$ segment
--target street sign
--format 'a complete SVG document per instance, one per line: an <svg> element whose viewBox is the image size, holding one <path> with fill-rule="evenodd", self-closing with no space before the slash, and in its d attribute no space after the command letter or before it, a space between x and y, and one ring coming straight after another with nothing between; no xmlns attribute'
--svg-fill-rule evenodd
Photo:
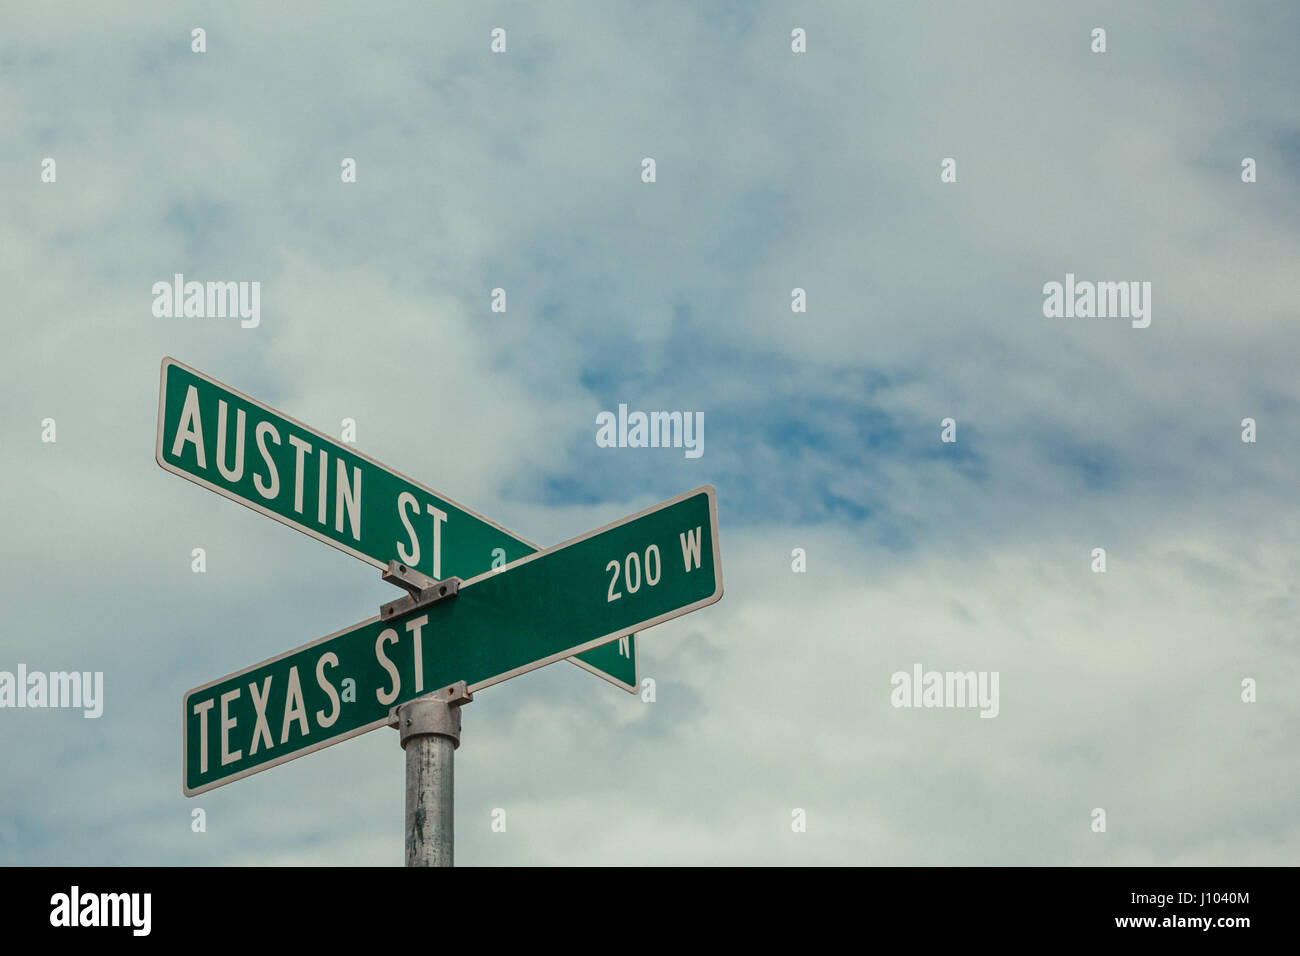
<svg viewBox="0 0 1300 956"><path fill-rule="evenodd" d="M482 516L333 439L169 357L162 359L156 456L159 466L384 570L392 559L433 578L468 578L536 552L537 547ZM634 634L611 649L573 659L575 663L632 693L638 690Z"/></svg>
<svg viewBox="0 0 1300 956"><path fill-rule="evenodd" d="M565 657L605 645L624 634L643 629L716 602L723 593L714 488L704 486L632 516L462 583L457 596L383 620L376 617L190 691L184 696L184 793L190 797L384 725L396 707L462 680L471 693Z"/></svg>

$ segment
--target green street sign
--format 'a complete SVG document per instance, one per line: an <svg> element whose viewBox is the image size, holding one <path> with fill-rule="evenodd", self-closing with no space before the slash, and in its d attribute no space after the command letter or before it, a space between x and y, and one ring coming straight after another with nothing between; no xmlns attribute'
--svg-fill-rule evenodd
<svg viewBox="0 0 1300 956"><path fill-rule="evenodd" d="M486 518L333 439L169 357L162 359L156 456L159 466L384 570L392 559L435 579L454 576L466 579L536 552L538 547ZM610 649L583 654L573 662L634 694L638 689L634 634Z"/></svg>
<svg viewBox="0 0 1300 956"><path fill-rule="evenodd" d="M183 701L184 739L183 790L190 797L390 723L395 707L463 680L472 692L716 602L723 594L714 488L705 486L615 523L463 582L456 596L382 620L378 616L187 692Z"/></svg>

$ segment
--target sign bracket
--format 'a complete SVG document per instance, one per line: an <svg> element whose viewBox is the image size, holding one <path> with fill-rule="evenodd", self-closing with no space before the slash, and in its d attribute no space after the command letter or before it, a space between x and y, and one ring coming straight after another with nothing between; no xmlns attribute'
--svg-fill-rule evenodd
<svg viewBox="0 0 1300 956"><path fill-rule="evenodd" d="M380 609L380 617L385 620L414 609L434 604L442 600L457 597L462 579L454 576L438 581L395 560L391 560L387 569L381 573L381 580L396 585L408 591L408 595L382 605Z"/></svg>

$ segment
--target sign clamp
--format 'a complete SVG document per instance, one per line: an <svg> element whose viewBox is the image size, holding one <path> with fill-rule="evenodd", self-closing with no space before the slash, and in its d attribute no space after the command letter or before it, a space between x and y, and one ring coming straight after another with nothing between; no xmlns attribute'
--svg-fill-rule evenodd
<svg viewBox="0 0 1300 956"><path fill-rule="evenodd" d="M465 682L459 681L449 686L391 709L388 726L398 729L401 746L405 749L410 738L423 735L434 734L449 738L458 749L461 725L459 708L474 699Z"/></svg>
<svg viewBox="0 0 1300 956"><path fill-rule="evenodd" d="M459 591L461 578L453 576L438 581L395 560L390 560L388 568L381 573L381 580L396 585L408 591L408 595L382 605L380 609L380 617L385 620L414 609L434 604L443 600L456 597Z"/></svg>

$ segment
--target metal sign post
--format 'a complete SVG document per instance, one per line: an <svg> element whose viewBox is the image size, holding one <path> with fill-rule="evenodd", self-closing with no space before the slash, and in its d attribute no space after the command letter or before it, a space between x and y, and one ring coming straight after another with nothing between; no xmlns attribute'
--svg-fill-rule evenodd
<svg viewBox="0 0 1300 956"><path fill-rule="evenodd" d="M409 867L450 867L454 865L454 750L459 747L461 726L460 707L474 699L463 679L427 697L416 698L392 709L390 723L398 729L400 743L405 752L405 865ZM439 582L393 560L381 578L408 591L408 595L380 607L381 620L457 597L461 581L456 577Z"/></svg>
<svg viewBox="0 0 1300 956"><path fill-rule="evenodd" d="M473 699L464 682L460 681L429 697L415 700L396 708L396 720L405 754L405 863L407 867L424 866L451 867L454 860L454 751L459 745L461 725L460 708Z"/></svg>

